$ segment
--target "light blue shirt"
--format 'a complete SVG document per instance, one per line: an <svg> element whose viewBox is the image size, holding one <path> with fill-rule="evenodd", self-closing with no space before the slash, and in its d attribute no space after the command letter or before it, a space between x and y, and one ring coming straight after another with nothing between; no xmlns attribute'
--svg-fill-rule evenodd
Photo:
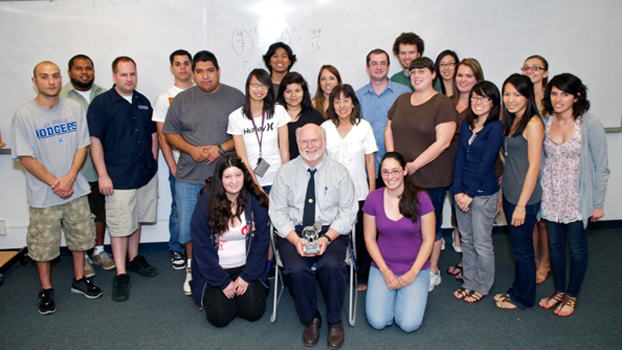
<svg viewBox="0 0 622 350"><path fill-rule="evenodd" d="M387 85L379 96L372 88L370 83L356 91L356 95L361 105L361 116L371 124L378 147L378 151L375 155L376 170L380 168L380 162L385 153L384 134L388 117L387 116L389 110L392 106L399 95L411 92L409 88L401 84L393 82L387 78Z"/></svg>

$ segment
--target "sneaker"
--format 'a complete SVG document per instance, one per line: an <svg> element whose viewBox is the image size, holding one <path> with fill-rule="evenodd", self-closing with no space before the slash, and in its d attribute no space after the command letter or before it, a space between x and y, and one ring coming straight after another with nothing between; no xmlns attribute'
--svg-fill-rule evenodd
<svg viewBox="0 0 622 350"><path fill-rule="evenodd" d="M97 255L93 255L93 263L94 263L101 266L104 270L110 270L115 268L116 266L112 257L107 252L103 251Z"/></svg>
<svg viewBox="0 0 622 350"><path fill-rule="evenodd" d="M445 242L444 238L442 238L441 249L442 251L445 250Z"/></svg>
<svg viewBox="0 0 622 350"><path fill-rule="evenodd" d="M84 273L85 277L89 278L95 276L96 273L95 272L92 266L92 264L91 260L85 252L84 271Z"/></svg>
<svg viewBox="0 0 622 350"><path fill-rule="evenodd" d="M53 313L56 311L56 306L54 300L54 291L51 287L50 289L42 289L39 294L39 304L38 311L41 315L45 315Z"/></svg>
<svg viewBox="0 0 622 350"><path fill-rule="evenodd" d="M181 252L175 251L171 251L171 259L172 267L176 270L181 270L185 268L186 266L186 260L183 253Z"/></svg>
<svg viewBox="0 0 622 350"><path fill-rule="evenodd" d="M192 279L191 269L189 265L186 269L186 277L183 286L183 290L185 295L191 295L191 289L190 284L189 284Z"/></svg>
<svg viewBox="0 0 622 350"><path fill-rule="evenodd" d="M128 274L122 274L114 277L113 282L112 299L116 301L123 301L129 299L129 286L130 278Z"/></svg>
<svg viewBox="0 0 622 350"><path fill-rule="evenodd" d="M77 281L72 279L71 293L81 294L90 299L96 299L102 296L103 292L99 287L95 286L90 278L83 277L83 278Z"/></svg>
<svg viewBox="0 0 622 350"><path fill-rule="evenodd" d="M429 291L429 292L433 291L434 288L441 283L440 269L435 275L430 269Z"/></svg>
<svg viewBox="0 0 622 350"><path fill-rule="evenodd" d="M153 277L158 274L157 270L151 265L147 262L144 256L138 255L131 261L127 265L127 270L131 272L135 272L144 277Z"/></svg>

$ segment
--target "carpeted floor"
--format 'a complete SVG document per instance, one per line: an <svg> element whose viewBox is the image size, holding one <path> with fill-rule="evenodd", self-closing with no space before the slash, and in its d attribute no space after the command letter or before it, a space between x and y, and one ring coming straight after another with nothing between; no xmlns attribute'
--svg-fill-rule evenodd
<svg viewBox="0 0 622 350"><path fill-rule="evenodd" d="M162 243L143 246L141 252L160 272L154 279L131 275L131 296L126 302L115 302L110 298L114 271L104 271L97 265L95 281L104 291L103 297L92 301L69 291L72 274L71 256L64 255L52 265L52 280L56 294L57 312L44 317L37 313L37 297L40 286L35 264L31 262L24 266L17 264L4 275L4 283L0 288L0 349L298 349L305 348L301 341L303 326L296 316L292 298L287 289L283 297L276 323L270 324L269 319L272 306L271 293L264 318L254 323L237 319L224 329L214 328L206 322L204 313L181 290L185 272L173 270L170 265L168 252ZM446 237L448 249L441 254L442 283L430 294L422 328L412 333L404 333L395 325L379 331L367 324L364 311L365 293L359 294L358 315L355 328L345 325L346 340L343 349L622 349L621 308L618 299L622 285L618 272L622 262L619 252L622 248L622 230L590 231L588 238L590 262L575 314L568 318L561 318L537 306L526 311L503 311L496 309L491 296L474 305L453 299L451 293L461 285L445 272L445 268L459 261L460 256L451 249L451 238ZM496 279L491 294L505 292L513 279L514 269L507 235L495 235ZM551 278L537 288L537 300L547 296L554 290ZM326 327L324 323L317 348L326 348ZM323 300L319 309L324 316ZM344 321L348 311L344 306Z"/></svg>

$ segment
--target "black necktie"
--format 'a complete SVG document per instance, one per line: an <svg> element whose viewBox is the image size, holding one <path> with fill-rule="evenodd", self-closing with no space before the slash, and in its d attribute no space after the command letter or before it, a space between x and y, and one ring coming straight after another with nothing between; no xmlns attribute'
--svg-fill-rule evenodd
<svg viewBox="0 0 622 350"><path fill-rule="evenodd" d="M307 190L304 207L303 218L303 225L304 227L308 226L312 226L315 222L315 190L314 175L317 169L307 169L310 174L310 178L308 184Z"/></svg>

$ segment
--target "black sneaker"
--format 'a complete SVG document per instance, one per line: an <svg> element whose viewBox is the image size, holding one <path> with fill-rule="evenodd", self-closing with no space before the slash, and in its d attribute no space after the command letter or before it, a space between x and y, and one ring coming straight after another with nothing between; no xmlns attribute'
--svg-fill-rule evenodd
<svg viewBox="0 0 622 350"><path fill-rule="evenodd" d="M183 253L181 252L175 251L171 251L171 259L172 267L177 270L181 270L185 268L186 266L186 260Z"/></svg>
<svg viewBox="0 0 622 350"><path fill-rule="evenodd" d="M95 299L101 297L103 293L99 287L95 286L90 278L83 277L81 280L75 281L77 280L72 280L71 293L81 294L90 299Z"/></svg>
<svg viewBox="0 0 622 350"><path fill-rule="evenodd" d="M158 273L156 269L148 263L144 257L138 254L132 261L127 264L127 270L131 272L135 272L144 277L155 277Z"/></svg>
<svg viewBox="0 0 622 350"><path fill-rule="evenodd" d="M42 289L39 294L39 303L38 312L42 315L50 314L56 312L56 306L54 300L54 291L51 287L50 289Z"/></svg>
<svg viewBox="0 0 622 350"><path fill-rule="evenodd" d="M113 282L112 299L116 301L123 301L129 299L129 286L130 278L128 274L122 274L114 277Z"/></svg>

